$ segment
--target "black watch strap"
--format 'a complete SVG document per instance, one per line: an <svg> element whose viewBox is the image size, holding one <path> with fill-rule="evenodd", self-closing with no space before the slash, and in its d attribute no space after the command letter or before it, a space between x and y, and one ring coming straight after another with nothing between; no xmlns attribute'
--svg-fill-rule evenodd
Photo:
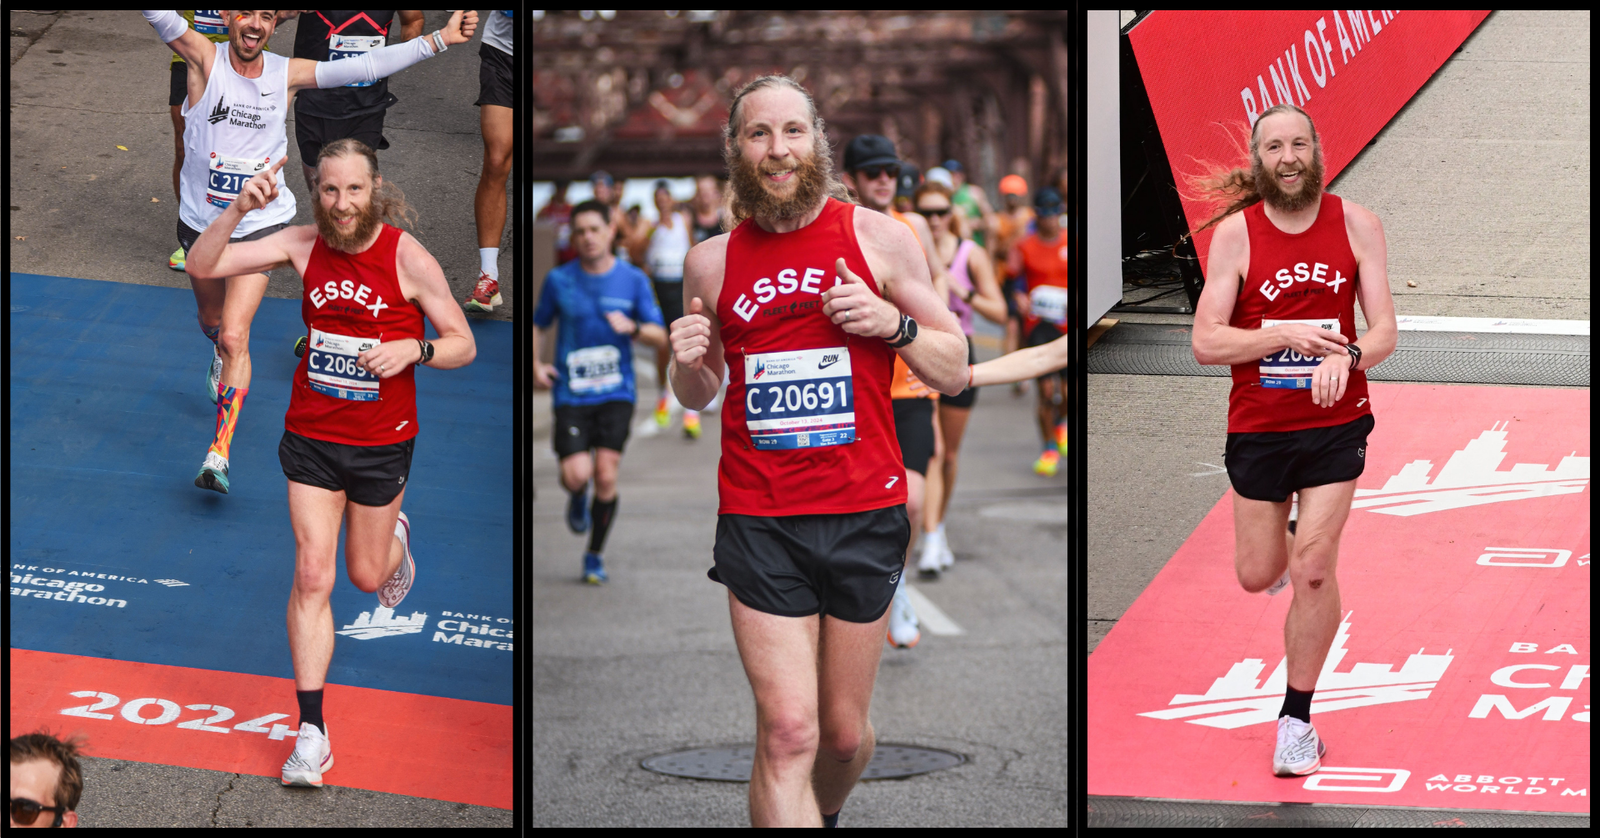
<svg viewBox="0 0 1600 838"><path fill-rule="evenodd" d="M1362 357L1362 352L1360 348L1353 343L1346 347L1353 360L1350 366L1350 371L1356 371L1360 365Z"/></svg>
<svg viewBox="0 0 1600 838"><path fill-rule="evenodd" d="M422 339L418 339L419 347L421 354L419 361L420 364L426 364L431 361L434 355L434 348L431 342Z"/></svg>
<svg viewBox="0 0 1600 838"><path fill-rule="evenodd" d="M912 342L917 335L917 323L908 315L902 314L900 326L895 335L888 340L891 348L901 348Z"/></svg>

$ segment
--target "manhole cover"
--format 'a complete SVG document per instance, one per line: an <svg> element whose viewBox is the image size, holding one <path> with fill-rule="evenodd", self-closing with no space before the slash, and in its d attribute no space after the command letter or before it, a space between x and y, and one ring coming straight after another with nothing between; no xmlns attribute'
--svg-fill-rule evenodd
<svg viewBox="0 0 1600 838"><path fill-rule="evenodd" d="M640 762L643 768L660 773L691 778L739 782L749 782L754 750L752 744L691 749L649 757ZM901 745L879 744L862 776L862 780L905 777L960 765L966 761L963 755L935 749Z"/></svg>

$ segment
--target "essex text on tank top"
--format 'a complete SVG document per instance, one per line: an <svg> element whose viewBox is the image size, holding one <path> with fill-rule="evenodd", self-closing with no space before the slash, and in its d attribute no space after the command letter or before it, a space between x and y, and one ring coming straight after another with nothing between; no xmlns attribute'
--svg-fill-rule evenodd
<svg viewBox="0 0 1600 838"><path fill-rule="evenodd" d="M1283 232L1267 218L1260 202L1243 211L1249 239L1249 265L1229 326L1252 330L1287 322L1305 323L1338 332L1353 342L1357 337L1353 318L1359 272L1346 229L1342 199L1324 192L1316 219L1308 230L1294 234ZM1258 361L1232 366L1228 432L1279 432L1340 425L1371 413L1365 372L1351 372L1344 396L1329 409L1315 405L1309 391L1312 372L1322 360L1284 349Z"/></svg>
<svg viewBox="0 0 1600 838"><path fill-rule="evenodd" d="M778 516L851 513L880 509L906 503L904 474L889 396L889 384L895 351L882 339L848 335L824 314L821 293L841 282L834 272L839 258L871 288L879 290L854 233L854 206L829 199L817 220L790 233L769 233L748 219L729 235L722 289L715 304L730 377L725 404L719 479L719 514Z"/></svg>
<svg viewBox="0 0 1600 838"><path fill-rule="evenodd" d="M1037 234L1026 236L1015 245L1022 253L1025 285L1024 291L1029 298L1031 312L1022 325L1024 337L1039 321L1049 322L1065 330L1068 293L1068 243L1063 231L1052 242L1042 241Z"/></svg>
<svg viewBox="0 0 1600 838"><path fill-rule="evenodd" d="M383 342L424 337L423 314L402 295L396 265L396 253L402 230L385 224L375 244L357 255L331 249L317 237L303 277L302 317L308 328L308 348L296 369L285 428L304 437L348 445L369 446L394 444L417 436L414 363L395 376L381 380L358 365L358 354Z"/></svg>
<svg viewBox="0 0 1600 838"><path fill-rule="evenodd" d="M229 58L229 43L214 44L216 51L204 95L193 106L186 102L180 113L185 119L184 141L185 157L180 174L180 218L186 226L201 232L234 201L245 182L287 155L288 58L263 50L263 71L257 79L246 78L235 72ZM231 235L236 239L268 226L290 222L296 213L296 201L280 170L276 176L278 196L269 206L247 213Z"/></svg>
<svg viewBox="0 0 1600 838"><path fill-rule="evenodd" d="M295 36L293 57L322 62L352 59L385 46L396 12L392 10L317 10L301 13ZM328 119L341 119L381 112L399 101L387 89L387 78L367 82L357 81L338 88L301 90L297 95L295 107L296 113Z"/></svg>

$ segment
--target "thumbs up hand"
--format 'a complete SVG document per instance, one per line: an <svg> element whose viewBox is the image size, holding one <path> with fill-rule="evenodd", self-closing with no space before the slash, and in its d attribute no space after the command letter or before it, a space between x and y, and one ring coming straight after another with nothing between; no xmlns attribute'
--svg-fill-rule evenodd
<svg viewBox="0 0 1600 838"><path fill-rule="evenodd" d="M711 328L710 319L704 315L704 305L700 297L695 297L690 301L686 314L671 324L670 342L676 364L686 370L698 373L703 366L705 354L709 351Z"/></svg>
<svg viewBox="0 0 1600 838"><path fill-rule="evenodd" d="M843 258L836 260L837 284L822 294L823 312L833 323L852 335L888 338L898 331L900 318L898 309L878 295L864 279L849 270Z"/></svg>
<svg viewBox="0 0 1600 838"><path fill-rule="evenodd" d="M456 10L447 24L440 32L446 46L453 46L470 41L474 33L478 18L476 10Z"/></svg>

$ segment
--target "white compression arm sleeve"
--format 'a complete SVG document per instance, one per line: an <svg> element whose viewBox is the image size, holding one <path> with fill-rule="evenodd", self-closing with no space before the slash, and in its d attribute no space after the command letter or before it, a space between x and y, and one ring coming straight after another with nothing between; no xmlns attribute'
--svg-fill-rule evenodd
<svg viewBox="0 0 1600 838"><path fill-rule="evenodd" d="M163 43L170 43L181 37L188 28L188 24L177 11L142 11L142 15L154 28Z"/></svg>
<svg viewBox="0 0 1600 838"><path fill-rule="evenodd" d="M388 77L434 55L434 51L428 37L423 36L404 43L387 46L366 53L358 57L334 61L317 62L315 71L318 88L325 89L339 87L355 82L369 82Z"/></svg>

